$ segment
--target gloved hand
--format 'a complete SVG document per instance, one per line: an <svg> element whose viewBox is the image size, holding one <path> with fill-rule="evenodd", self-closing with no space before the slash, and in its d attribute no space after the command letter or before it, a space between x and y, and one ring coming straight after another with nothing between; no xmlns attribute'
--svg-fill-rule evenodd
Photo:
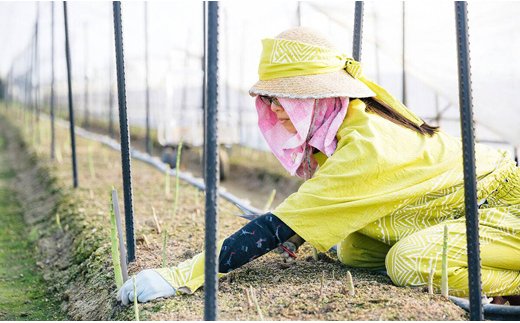
<svg viewBox="0 0 520 323"><path fill-rule="evenodd" d="M145 269L137 274L135 279L136 285L137 301L143 303L161 297L168 297L176 294L176 290L158 273L152 269ZM129 278L123 285L119 291L117 296L117 300L120 300L124 305L128 305L129 303L134 301L134 287L132 278Z"/></svg>
<svg viewBox="0 0 520 323"><path fill-rule="evenodd" d="M296 252L301 245L306 241L298 235L296 234L290 238L276 249L274 249L274 252L280 254L285 262L288 263L294 262L296 258Z"/></svg>
<svg viewBox="0 0 520 323"><path fill-rule="evenodd" d="M287 263L293 262L296 257L297 246L292 242L291 241L287 241L278 247L278 248L274 249L274 252L280 254L283 259L284 262L289 262Z"/></svg>

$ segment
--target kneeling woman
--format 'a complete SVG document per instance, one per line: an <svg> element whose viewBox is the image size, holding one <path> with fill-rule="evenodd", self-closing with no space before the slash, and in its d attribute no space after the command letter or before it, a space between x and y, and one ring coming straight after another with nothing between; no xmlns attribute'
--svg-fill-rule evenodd
<svg viewBox="0 0 520 323"><path fill-rule="evenodd" d="M339 53L327 39L314 31L304 28L293 28L272 39L265 39L259 69L260 79L249 92L255 97L259 126L273 153L290 173L306 179L298 191L290 196L273 211L250 222L219 244L219 275L229 272L278 247L297 235L324 253L336 244L339 260L348 266L386 270L394 283L400 286L415 286L427 284L430 271L434 270L434 285L440 286L443 226L449 227L448 274L450 293L457 296L468 296L468 281L461 142L438 129L428 125L382 88L363 77L359 63ZM478 144L476 150L483 293L489 296L505 296L520 295L520 170L507 154ZM202 253L174 267L144 270L137 275L137 300L143 302L180 293L192 293L204 283L204 258ZM132 282L126 282L118 295L125 304L134 299Z"/></svg>

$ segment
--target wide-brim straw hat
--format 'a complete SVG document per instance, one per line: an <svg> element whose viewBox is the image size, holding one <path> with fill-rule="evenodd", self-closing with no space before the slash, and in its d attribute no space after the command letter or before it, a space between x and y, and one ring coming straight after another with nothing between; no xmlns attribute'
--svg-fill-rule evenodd
<svg viewBox="0 0 520 323"><path fill-rule="evenodd" d="M376 96L374 92L368 88L365 84L349 75L344 69L330 73L285 77L267 80L260 80L248 91L251 96L258 95L276 97L301 99L316 98L344 97L359 98ZM335 46L324 36L320 33L312 29L304 27L296 27L285 31L274 38L283 39L305 43L312 45L326 47L330 49L337 50Z"/></svg>

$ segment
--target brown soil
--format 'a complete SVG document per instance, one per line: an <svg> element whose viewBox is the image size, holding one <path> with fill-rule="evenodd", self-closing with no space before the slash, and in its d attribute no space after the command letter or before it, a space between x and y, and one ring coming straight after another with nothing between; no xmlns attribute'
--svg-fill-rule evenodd
<svg viewBox="0 0 520 323"><path fill-rule="evenodd" d="M299 252L297 261L287 269L276 254L269 254L237 270L220 281L218 299L220 320L259 320L259 313L247 303L243 288L251 286L255 289L260 308L266 320L467 320L467 314L460 308L437 295L429 295L422 289L400 288L393 285L387 276L347 267L338 262L333 254L316 261L312 259L310 246L304 245ZM42 248L49 254L46 272L55 291L61 291L64 304L70 317L75 320L120 319L133 319L133 309L116 304L109 243L109 195L113 185L122 197L120 154L100 144L77 137L77 147L80 189L72 190L69 140L65 129L57 128L57 139L62 159L54 162L49 161L49 130L42 121L41 143L33 148L39 164L55 181L49 186L38 186L27 195L40 196L53 187L59 188L60 196L69 197L58 203L59 207L41 222L54 227L48 237L54 243L43 243ZM129 266L131 275L144 268L160 267L162 238L153 223L151 207L156 209L162 229L168 232L167 257L171 266L190 257L202 250L204 234L203 193L181 181L179 192L179 205L176 213L172 214L176 180L171 179L172 193L165 195L165 176L146 164L134 161L132 165L134 210L137 245L137 261ZM203 319L204 297L203 289L191 294L140 304L141 320L199 320ZM238 209L220 198L219 207L219 237L224 238L242 226L246 221L236 216ZM346 272L350 270L354 279L356 296L347 296L345 289ZM63 228L59 230L53 224L58 211ZM89 146L92 156L95 173L89 173ZM23 138L30 142L31 135L26 131ZM19 151L16 157L23 159L28 157ZM35 220L41 211L35 210ZM34 176L28 170L26 177ZM260 181L254 185L262 186ZM60 261L59 254L64 255Z"/></svg>

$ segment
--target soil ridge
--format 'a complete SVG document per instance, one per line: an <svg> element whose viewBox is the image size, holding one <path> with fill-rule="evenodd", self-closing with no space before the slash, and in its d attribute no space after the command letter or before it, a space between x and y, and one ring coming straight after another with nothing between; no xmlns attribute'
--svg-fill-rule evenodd
<svg viewBox="0 0 520 323"><path fill-rule="evenodd" d="M53 176L52 165L40 159L24 139L19 129L10 122L8 118L0 118L0 134L7 142L6 155L16 174L13 189L19 197L25 222L31 227L29 236L38 246L37 264L41 269L48 291L57 297L61 302L61 308L71 320L104 320L115 319L121 312L115 298L115 287L109 262L105 257L108 244L103 242L105 239L104 235L88 226L85 211L75 199L71 189L60 186L58 179ZM107 286L114 286L109 290Z"/></svg>

